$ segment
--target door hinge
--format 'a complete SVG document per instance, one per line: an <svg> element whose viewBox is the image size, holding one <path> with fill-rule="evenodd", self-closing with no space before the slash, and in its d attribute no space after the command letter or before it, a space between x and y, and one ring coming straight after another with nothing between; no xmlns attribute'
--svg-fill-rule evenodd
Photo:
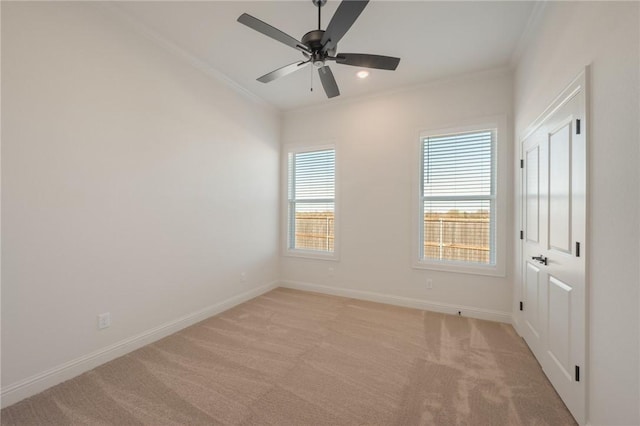
<svg viewBox="0 0 640 426"><path fill-rule="evenodd" d="M575 368L575 381L578 382L580 381L580 367L576 365Z"/></svg>
<svg viewBox="0 0 640 426"><path fill-rule="evenodd" d="M524 234L522 230L520 230L520 240L523 240L524 238Z"/></svg>
<svg viewBox="0 0 640 426"><path fill-rule="evenodd" d="M575 251L576 257L580 257L580 242L576 242L576 247Z"/></svg>
<svg viewBox="0 0 640 426"><path fill-rule="evenodd" d="M576 119L576 133L577 135L581 134L581 121L580 119Z"/></svg>
<svg viewBox="0 0 640 426"><path fill-rule="evenodd" d="M519 303L519 310L522 311L523 311L523 303L521 300Z"/></svg>
<svg viewBox="0 0 640 426"><path fill-rule="evenodd" d="M524 168L524 161L522 158L520 161L520 167L521 169Z"/></svg>

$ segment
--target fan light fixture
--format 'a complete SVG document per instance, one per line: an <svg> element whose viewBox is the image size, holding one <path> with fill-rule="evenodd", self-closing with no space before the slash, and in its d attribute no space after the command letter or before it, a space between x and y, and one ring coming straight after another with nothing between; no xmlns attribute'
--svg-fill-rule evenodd
<svg viewBox="0 0 640 426"><path fill-rule="evenodd" d="M358 78L363 79L367 78L369 76L369 72L365 70L361 70L356 74Z"/></svg>

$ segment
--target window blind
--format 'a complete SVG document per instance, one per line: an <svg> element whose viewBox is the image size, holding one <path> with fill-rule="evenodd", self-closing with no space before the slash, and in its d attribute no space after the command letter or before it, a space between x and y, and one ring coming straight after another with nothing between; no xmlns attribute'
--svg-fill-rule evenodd
<svg viewBox="0 0 640 426"><path fill-rule="evenodd" d="M297 200L324 199L333 199L335 194L335 150L324 150L318 151L295 153L290 153L290 169L293 168L293 173L294 179L290 179L292 194L292 198Z"/></svg>
<svg viewBox="0 0 640 426"><path fill-rule="evenodd" d="M423 188L424 196L491 195L493 186L492 175L492 161L493 131L484 131L461 134L424 138L423 149L424 166L423 171L424 184Z"/></svg>

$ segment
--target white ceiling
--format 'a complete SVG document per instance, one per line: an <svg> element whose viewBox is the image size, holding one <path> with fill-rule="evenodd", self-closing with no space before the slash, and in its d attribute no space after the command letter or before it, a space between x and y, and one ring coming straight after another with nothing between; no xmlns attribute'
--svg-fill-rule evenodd
<svg viewBox="0 0 640 426"><path fill-rule="evenodd" d="M401 57L397 71L370 70L370 76L362 81L355 76L359 68L330 63L341 92L340 99L391 90L453 75L499 67L508 65L526 28L535 3L530 1L461 1L371 1L338 45L338 52L367 53ZM308 31L317 28L317 10L310 0L289 1L120 2L117 7L136 21L205 64L217 70L244 88L278 108L284 110L331 101L326 98L316 72L313 76L314 91L310 92L312 66L266 84L257 82L256 78L282 66L303 59L300 52L275 41L237 22L237 17L246 12L272 25L299 40ZM338 4L339 0L329 0L322 10L322 28L325 29Z"/></svg>

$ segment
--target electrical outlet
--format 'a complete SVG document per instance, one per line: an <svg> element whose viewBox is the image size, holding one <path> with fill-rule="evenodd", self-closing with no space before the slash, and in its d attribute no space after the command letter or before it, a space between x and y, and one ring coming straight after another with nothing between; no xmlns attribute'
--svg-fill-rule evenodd
<svg viewBox="0 0 640 426"><path fill-rule="evenodd" d="M426 288L429 289L433 289L433 280L431 279L427 279L426 282Z"/></svg>
<svg viewBox="0 0 640 426"><path fill-rule="evenodd" d="M108 328L111 324L111 319L110 314L111 313L108 312L98 315L98 328L101 329Z"/></svg>
<svg viewBox="0 0 640 426"><path fill-rule="evenodd" d="M246 282L247 280L247 276L246 272L242 272L240 275L240 279L242 282Z"/></svg>

